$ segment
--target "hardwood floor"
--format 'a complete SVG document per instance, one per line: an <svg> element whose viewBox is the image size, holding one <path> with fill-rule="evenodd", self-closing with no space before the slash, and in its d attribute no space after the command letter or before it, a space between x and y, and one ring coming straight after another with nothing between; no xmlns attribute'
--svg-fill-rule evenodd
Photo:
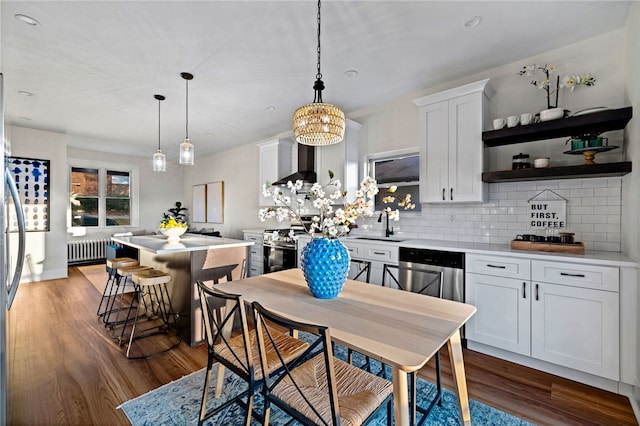
<svg viewBox="0 0 640 426"><path fill-rule="evenodd" d="M69 278L22 285L9 316L11 391L9 397L10 425L128 425L127 417L115 407L122 403L201 368L207 363L205 346L191 347L184 343L164 355L146 360L128 360L95 315L100 295L94 286L75 268L69 268ZM540 425L637 425L627 398L474 352L465 350L464 355L470 397ZM442 375L444 386L452 388L448 357L443 351ZM434 372L431 363L420 372L424 377L433 378Z"/></svg>

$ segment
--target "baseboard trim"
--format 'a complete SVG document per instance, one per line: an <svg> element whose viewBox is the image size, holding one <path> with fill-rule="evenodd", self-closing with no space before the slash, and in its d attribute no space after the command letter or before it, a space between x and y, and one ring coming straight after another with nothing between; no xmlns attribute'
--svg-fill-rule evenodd
<svg viewBox="0 0 640 426"><path fill-rule="evenodd" d="M64 269L50 270L46 270L39 274L31 273L25 273L21 276L20 283L27 283L66 278L68 277L68 271L66 267Z"/></svg>

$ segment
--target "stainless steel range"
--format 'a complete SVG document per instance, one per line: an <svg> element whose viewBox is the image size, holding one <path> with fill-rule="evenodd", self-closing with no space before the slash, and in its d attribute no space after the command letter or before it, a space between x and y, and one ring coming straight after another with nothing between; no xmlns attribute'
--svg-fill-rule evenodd
<svg viewBox="0 0 640 426"><path fill-rule="evenodd" d="M295 239L291 235L291 229L274 229L270 230L265 230L263 236L264 272L269 273L297 267L297 244Z"/></svg>

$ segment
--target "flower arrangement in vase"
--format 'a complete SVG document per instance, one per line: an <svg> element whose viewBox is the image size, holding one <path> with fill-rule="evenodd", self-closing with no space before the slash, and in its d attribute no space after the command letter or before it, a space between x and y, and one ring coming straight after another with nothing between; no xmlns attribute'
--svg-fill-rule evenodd
<svg viewBox="0 0 640 426"><path fill-rule="evenodd" d="M544 122L546 117L561 118L564 114L564 109L558 107L558 101L560 89L567 87L572 92L579 86L595 86L596 78L588 74L576 74L566 75L561 78L560 75L556 75L555 88L553 87L552 82L553 75L557 69L556 65L546 64L534 64L525 66L518 72L519 76L532 77L539 71L545 76L541 79L531 79L529 83L546 92L547 108L545 111L550 111L546 114L541 113L541 118ZM552 102L552 95L555 95L555 102ZM558 109L562 111L552 111Z"/></svg>

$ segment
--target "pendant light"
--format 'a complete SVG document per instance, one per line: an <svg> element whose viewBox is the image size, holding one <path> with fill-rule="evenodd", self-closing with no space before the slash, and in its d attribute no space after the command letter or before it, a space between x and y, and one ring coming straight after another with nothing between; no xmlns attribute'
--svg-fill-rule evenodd
<svg viewBox="0 0 640 426"><path fill-rule="evenodd" d="M162 153L160 143L161 139L160 134L160 125L161 121L160 110L160 102L166 99L163 95L156 94L154 97L158 102L158 147L157 151L153 156L153 172L166 172L166 159L164 154Z"/></svg>
<svg viewBox="0 0 640 426"><path fill-rule="evenodd" d="M344 136L345 126L345 117L343 112L337 107L331 104L323 103L322 96L322 92L324 85L322 78L320 61L321 51L320 36L321 32L321 2L318 0L317 25L317 71L316 80L313 86L314 92L314 101L297 109L294 113L293 118L293 131L297 142L305 145L318 146L334 144L341 142Z"/></svg>
<svg viewBox="0 0 640 426"><path fill-rule="evenodd" d="M179 161L181 165L194 165L194 146L190 142L188 132L188 82L193 79L193 75L184 71L180 76L186 81L186 127L185 125L186 135L184 141L180 144Z"/></svg>

